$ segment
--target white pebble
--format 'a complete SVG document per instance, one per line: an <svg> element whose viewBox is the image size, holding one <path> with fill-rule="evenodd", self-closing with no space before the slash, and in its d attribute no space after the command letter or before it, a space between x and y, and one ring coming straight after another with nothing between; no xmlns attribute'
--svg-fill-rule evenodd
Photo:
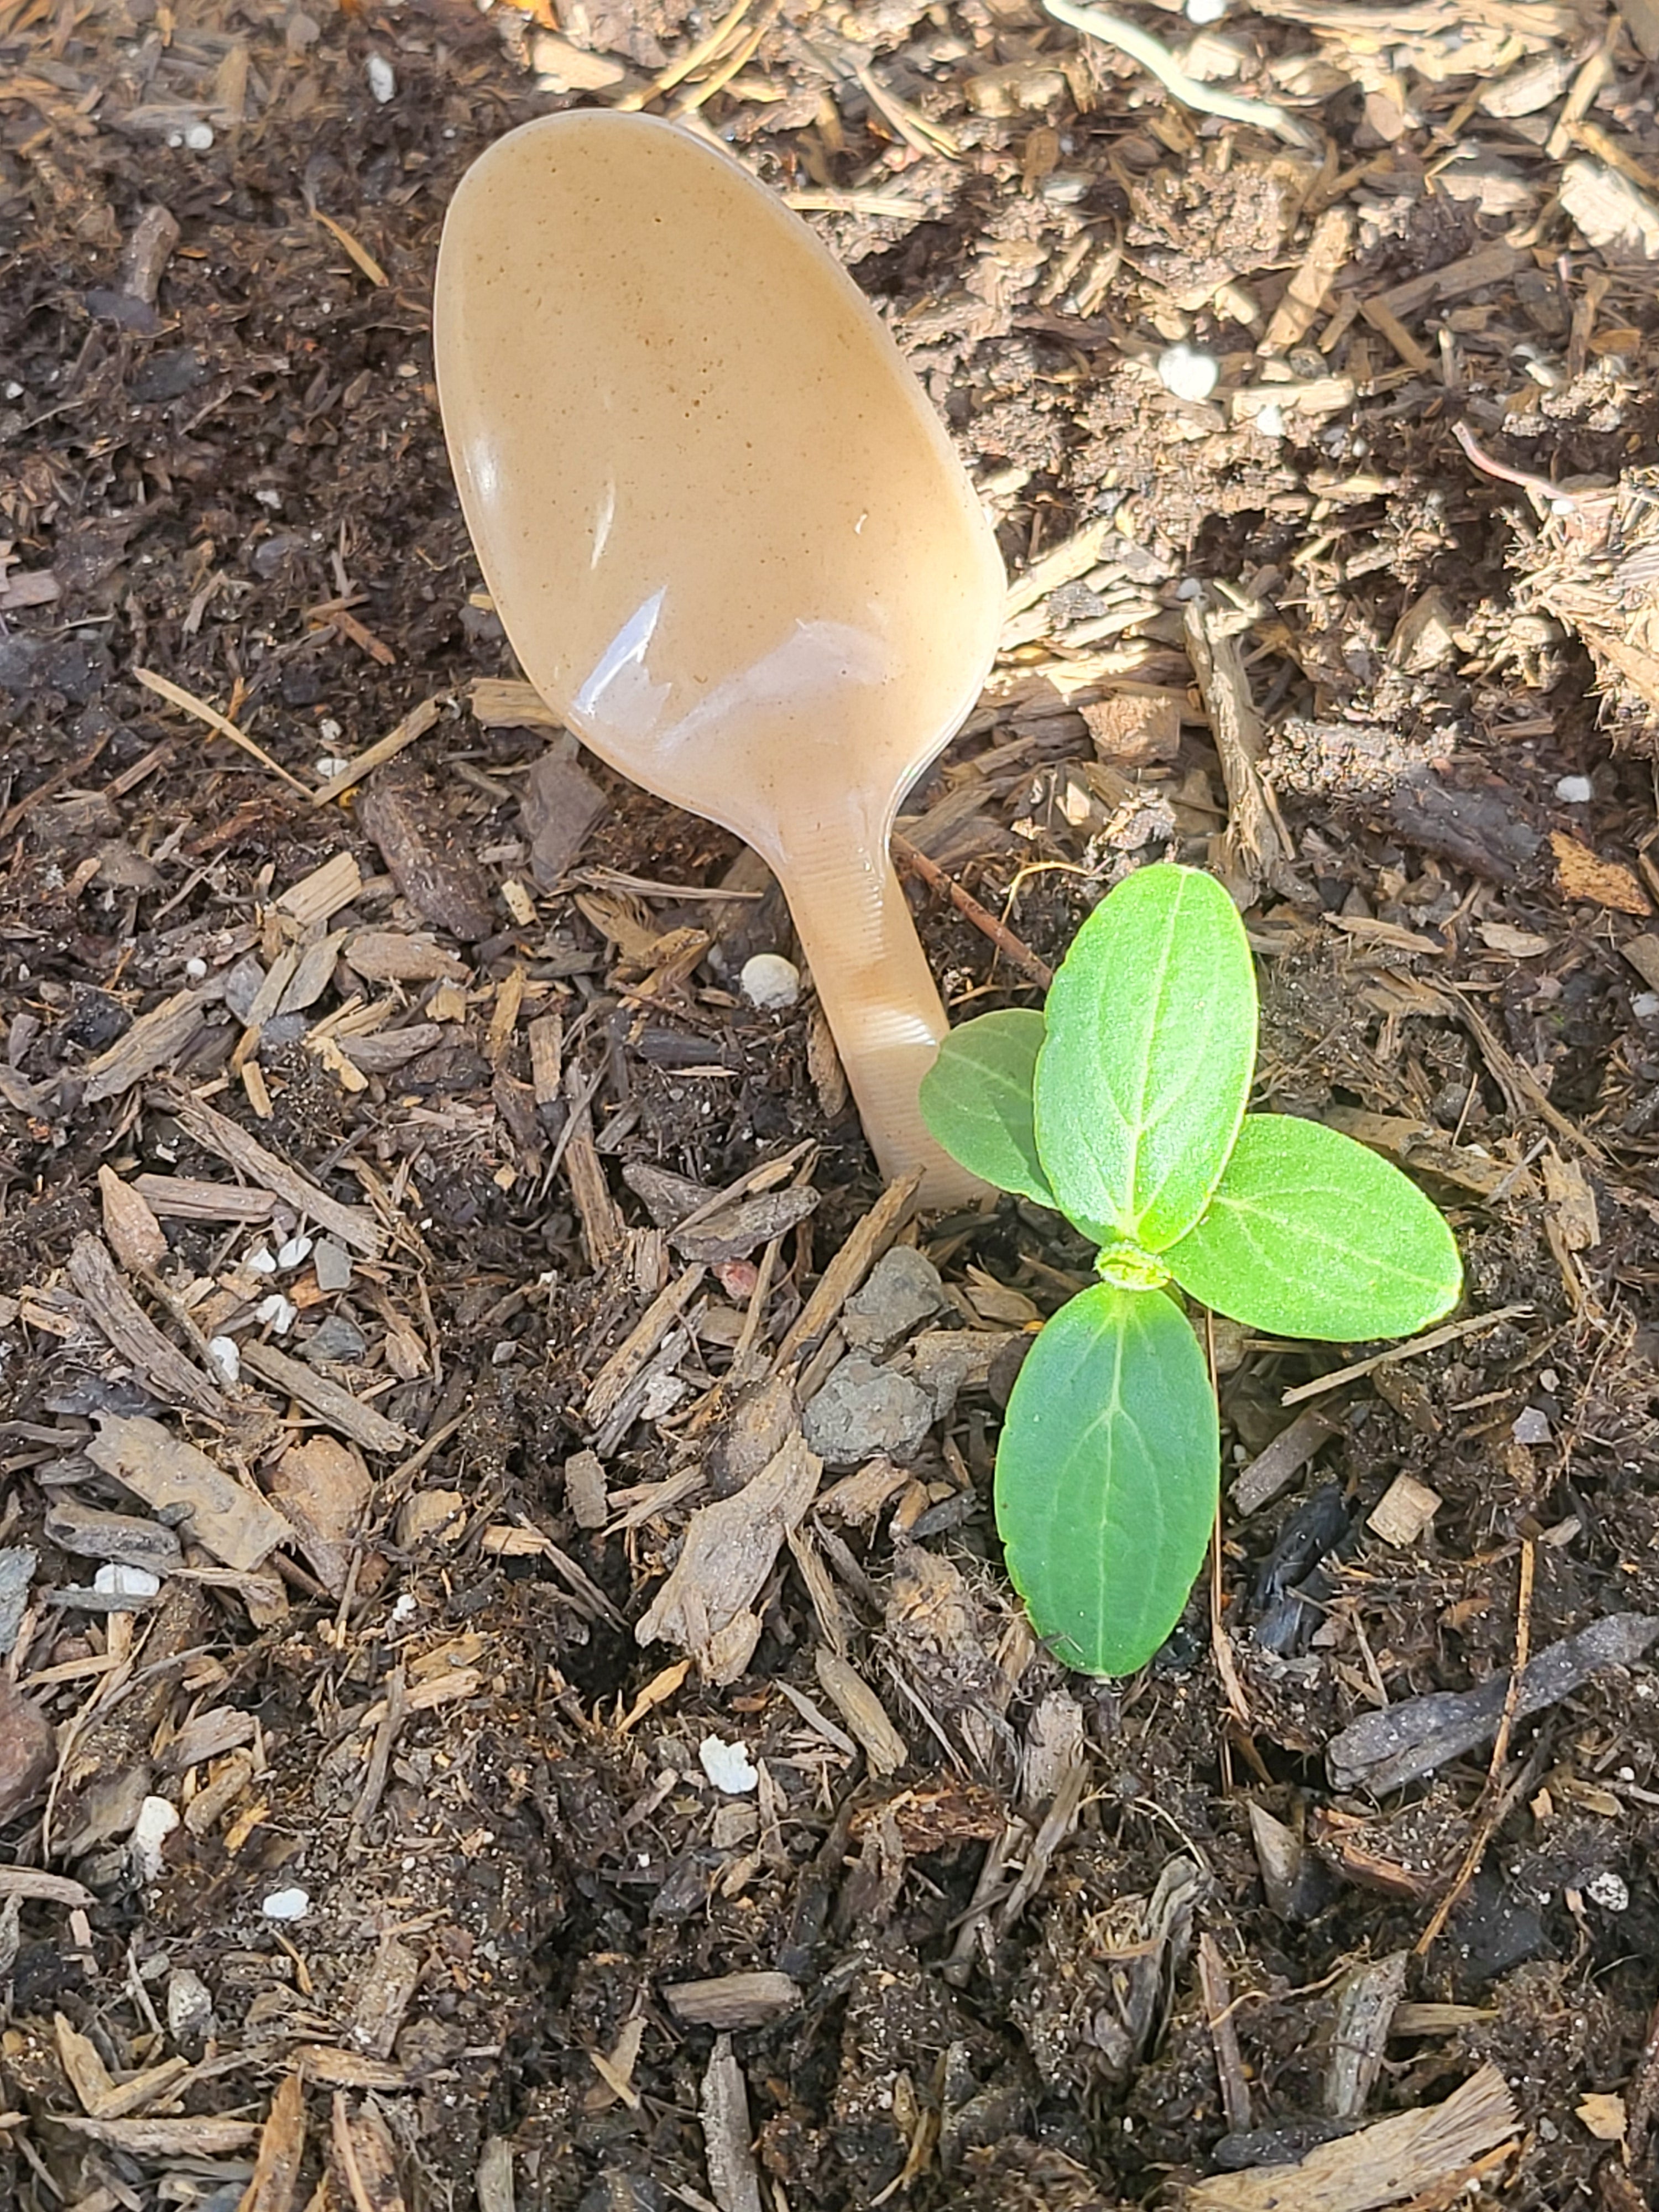
<svg viewBox="0 0 1659 2212"><path fill-rule="evenodd" d="M143 1799L129 1841L135 1863L143 1881L155 1881L161 1869L161 1850L167 1836L180 1825L180 1814L175 1807L166 1798L151 1796Z"/></svg>
<svg viewBox="0 0 1659 2212"><path fill-rule="evenodd" d="M739 985L744 994L756 1008L769 1011L784 1009L793 1006L799 997L800 972L793 962L777 953L760 953L747 961L740 972Z"/></svg>
<svg viewBox="0 0 1659 2212"><path fill-rule="evenodd" d="M1206 401L1215 390L1220 374L1218 362L1212 357L1182 343L1168 347L1158 357L1157 373L1167 389L1176 397L1192 403Z"/></svg>
<svg viewBox="0 0 1659 2212"><path fill-rule="evenodd" d="M266 486L255 489L254 496L258 502L273 511L280 511L283 502L283 495L280 490L275 487Z"/></svg>
<svg viewBox="0 0 1659 2212"><path fill-rule="evenodd" d="M309 1896L302 1887L290 1887L270 1893L264 1899L261 1910L265 1917L280 1921L295 1921L304 1917L309 1908Z"/></svg>
<svg viewBox="0 0 1659 2212"><path fill-rule="evenodd" d="M1554 787L1556 796L1564 802L1573 805L1585 805L1591 802L1595 794L1590 778L1581 775L1567 775L1559 779Z"/></svg>
<svg viewBox="0 0 1659 2212"><path fill-rule="evenodd" d="M729 1795L745 1795L757 1789L759 1776L744 1746L710 1735L703 1739L699 1747L699 1760L708 1780L717 1789Z"/></svg>
<svg viewBox="0 0 1659 2212"><path fill-rule="evenodd" d="M1626 1911L1631 1904L1628 1886L1620 1875L1609 1869L1597 1874L1586 1885L1584 1893L1589 1899L1607 1911L1619 1914Z"/></svg>
<svg viewBox="0 0 1659 2212"><path fill-rule="evenodd" d="M1631 1012L1638 1020L1648 1021L1659 1016L1659 994L1648 992L1636 994L1631 1001Z"/></svg>
<svg viewBox="0 0 1659 2212"><path fill-rule="evenodd" d="M210 1340L206 1349L209 1361L219 1380L228 1385L235 1385L240 1380L240 1351L235 1340L228 1336L218 1335Z"/></svg>
<svg viewBox="0 0 1659 2212"><path fill-rule="evenodd" d="M191 957L185 963L185 975L191 981L204 980L209 972L207 963L199 957Z"/></svg>
<svg viewBox="0 0 1659 2212"><path fill-rule="evenodd" d="M275 1273L278 1263L264 1245L261 1244L255 1247L246 1257L244 1264L249 1270L260 1273Z"/></svg>
<svg viewBox="0 0 1659 2212"><path fill-rule="evenodd" d="M278 1269L291 1270L299 1268L313 1251L314 1240L307 1235L300 1233L284 1242L279 1248L276 1256Z"/></svg>
<svg viewBox="0 0 1659 2212"><path fill-rule="evenodd" d="M377 54L368 57L366 70L370 91L376 102L382 105L389 103L395 95L397 88L395 76L391 65L383 57Z"/></svg>
<svg viewBox="0 0 1659 2212"><path fill-rule="evenodd" d="M184 144L190 150L199 153L210 150L215 143L215 136L212 127L205 122L199 122L190 126L184 134Z"/></svg>
<svg viewBox="0 0 1659 2212"><path fill-rule="evenodd" d="M1273 438L1281 437L1285 431L1285 419L1283 409L1278 403L1270 402L1261 408L1255 418L1255 427L1261 435Z"/></svg>
<svg viewBox="0 0 1659 2212"><path fill-rule="evenodd" d="M118 1563L107 1563L99 1567L94 1577L93 1588L99 1594L144 1601L155 1595L161 1589L160 1578L151 1571L138 1566Z"/></svg>
<svg viewBox="0 0 1659 2212"><path fill-rule="evenodd" d="M298 1308L280 1292L273 1292L261 1302L256 1310L255 1318L261 1326L267 1327L278 1335L286 1334L297 1316Z"/></svg>
<svg viewBox="0 0 1659 2212"><path fill-rule="evenodd" d="M320 781L327 782L345 773L351 764L347 759L336 756L324 756L313 763L314 770Z"/></svg>
<svg viewBox="0 0 1659 2212"><path fill-rule="evenodd" d="M1221 20L1227 12L1228 0L1186 0L1185 13L1188 21L1195 26L1207 27Z"/></svg>

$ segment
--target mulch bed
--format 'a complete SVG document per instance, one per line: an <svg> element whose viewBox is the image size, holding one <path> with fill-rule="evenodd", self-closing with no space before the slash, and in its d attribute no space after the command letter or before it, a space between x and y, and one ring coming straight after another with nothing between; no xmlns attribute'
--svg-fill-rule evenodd
<svg viewBox="0 0 1659 2212"><path fill-rule="evenodd" d="M1657 1283L1659 156L1653 0L1276 1L1204 26L1150 7L1140 26L1252 120L1174 104L1137 60L1018 0L699 10L605 0L544 10L0 1L0 2201L34 2212L920 2208L1643 2206L1659 2191ZM648 108L715 132L821 231L890 318L994 514L1012 581L1003 653L967 726L907 804L896 850L952 1006L1031 1006L1081 917L1127 869L1166 855L1214 868L1244 907L1263 982L1262 1103L1332 1121L1415 1174L1455 1222L1469 1279L1459 1314L1413 1346L1310 1348L1216 1330L1228 1493L1214 1567L1155 1663L1123 1684L1069 1676L1036 1644L1001 1572L988 1492L1000 1410L1032 1331L1084 1279L1086 1248L1024 1202L927 1218L877 1180L813 997L761 1012L738 984L750 954L792 950L779 894L750 855L580 756L517 675L460 522L431 380L429 287L443 208L468 161L507 127L577 100Z"/></svg>

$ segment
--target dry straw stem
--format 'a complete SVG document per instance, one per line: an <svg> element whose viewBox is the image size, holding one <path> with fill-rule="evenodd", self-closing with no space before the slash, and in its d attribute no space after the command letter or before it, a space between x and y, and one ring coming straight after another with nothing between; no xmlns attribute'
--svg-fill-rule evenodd
<svg viewBox="0 0 1659 2212"><path fill-rule="evenodd" d="M277 763L231 720L211 706L169 679L149 669L138 667L131 671L135 679L145 688L209 726L302 795L310 798L313 794L305 784Z"/></svg>

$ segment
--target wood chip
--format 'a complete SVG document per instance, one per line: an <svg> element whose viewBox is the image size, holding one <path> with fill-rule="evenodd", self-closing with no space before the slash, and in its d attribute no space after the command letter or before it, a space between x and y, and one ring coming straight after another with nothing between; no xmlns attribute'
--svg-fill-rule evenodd
<svg viewBox="0 0 1659 2212"><path fill-rule="evenodd" d="M144 1174L135 1178L131 1187L157 1216L200 1221L258 1222L268 1219L277 1200L272 1190L179 1176Z"/></svg>
<svg viewBox="0 0 1659 2212"><path fill-rule="evenodd" d="M1342 1793L1363 1788L1376 1797L1406 1786L1492 1739L1504 1713L1510 1675L1507 1670L1468 1692L1432 1692L1364 1715L1330 1740L1325 1759L1333 1788ZM1516 1723L1557 1703L1604 1667L1632 1665L1659 1635L1659 1616L1627 1613L1609 1615L1539 1653L1526 1667L1510 1718Z"/></svg>
<svg viewBox="0 0 1659 2212"><path fill-rule="evenodd" d="M1382 1540L1401 1549L1413 1546L1426 1529L1443 1501L1437 1492L1407 1473L1398 1474L1368 1517L1366 1525Z"/></svg>
<svg viewBox="0 0 1659 2212"><path fill-rule="evenodd" d="M1282 354L1300 344L1317 319L1334 278L1347 264L1352 250L1353 217L1347 207L1328 208L1317 219L1301 260L1269 322L1259 350L1264 355Z"/></svg>
<svg viewBox="0 0 1659 2212"><path fill-rule="evenodd" d="M1652 904L1632 869L1620 862L1605 860L1565 832L1552 832L1548 841L1555 859L1558 886L1565 897L1643 918L1653 913Z"/></svg>
<svg viewBox="0 0 1659 2212"><path fill-rule="evenodd" d="M138 2158L216 2158L239 2152L250 2143L258 2131L253 2122L208 2118L99 2120L52 2114L48 2124L78 2133L95 2142Z"/></svg>
<svg viewBox="0 0 1659 2212"><path fill-rule="evenodd" d="M1488 2063L1442 2104L1394 2116L1316 2149L1297 2166L1281 2165L1213 2177L1191 2186L1184 2200L1188 2212L1375 2212L1421 2195L1463 2172L1516 2131L1520 2118L1502 2075Z"/></svg>
<svg viewBox="0 0 1659 2212"><path fill-rule="evenodd" d="M777 1375L822 1340L876 1261L885 1252L911 1210L922 1177L919 1170L889 1184L874 1206L863 1217L830 1262L776 1353L772 1371Z"/></svg>
<svg viewBox="0 0 1659 2212"><path fill-rule="evenodd" d="M436 722L441 702L441 694L421 702L385 737L373 744L345 769L307 795L313 805L321 805L344 794L420 738Z"/></svg>
<svg viewBox="0 0 1659 2212"><path fill-rule="evenodd" d="M626 1389L641 1370L698 1289L706 1272L700 1262L689 1267L659 1295L617 1352L609 1358L594 1380L583 1407L583 1419L592 1428L601 1427L620 1402Z"/></svg>
<svg viewBox="0 0 1659 2212"><path fill-rule="evenodd" d="M363 887L361 870L356 854L345 850L336 854L305 875L278 896L276 903L303 932L325 921L356 899Z"/></svg>
<svg viewBox="0 0 1659 2212"><path fill-rule="evenodd" d="M798 2008L803 2000L797 1984L781 1972L756 1971L664 1985L662 1994L671 2009L682 2022L725 2032L765 2025Z"/></svg>
<svg viewBox="0 0 1659 2212"><path fill-rule="evenodd" d="M604 1528L611 1511L605 1468L598 1455L588 1449L571 1455L563 1463L563 1475L567 1501L578 1527L587 1529Z"/></svg>
<svg viewBox="0 0 1659 2212"><path fill-rule="evenodd" d="M820 1682L865 1754L872 1775L883 1778L899 1771L909 1759L909 1747L887 1715L879 1698L851 1662L823 1644L815 1651L815 1669Z"/></svg>
<svg viewBox="0 0 1659 2212"><path fill-rule="evenodd" d="M253 2172L237 2212L295 2212L306 2145L306 2123L301 2077L298 2072L287 2074L279 2085L261 2133Z"/></svg>
<svg viewBox="0 0 1659 2212"><path fill-rule="evenodd" d="M356 1455L331 1437L313 1437L289 1446L269 1480L270 1498L293 1526L301 1550L326 1591L337 1599L345 1589L356 1538L374 1486Z"/></svg>
<svg viewBox="0 0 1659 2212"><path fill-rule="evenodd" d="M408 1431L310 1367L268 1345L245 1339L240 1348L243 1371L279 1389L330 1427L370 1451L384 1454L403 1453L415 1442Z"/></svg>
<svg viewBox="0 0 1659 2212"><path fill-rule="evenodd" d="M105 1235L120 1265L131 1273L148 1273L156 1271L167 1258L169 1249L164 1231L146 1199L106 1165L100 1165L98 1179Z"/></svg>
<svg viewBox="0 0 1659 2212"><path fill-rule="evenodd" d="M84 1231L72 1247L67 1271L91 1318L117 1352L131 1365L160 1398L170 1404L186 1406L209 1417L224 1419L228 1410L220 1390L152 1322L129 1291L100 1237Z"/></svg>
<svg viewBox="0 0 1659 2212"><path fill-rule="evenodd" d="M1406 1950L1352 1968L1338 1984L1330 2053L1324 2087L1325 2111L1334 2118L1349 2123L1361 2117L1382 2067L1394 2013L1403 1992L1412 1954Z"/></svg>
<svg viewBox="0 0 1659 2212"><path fill-rule="evenodd" d="M338 1202L224 1115L185 1092L164 1085L156 1093L156 1103L176 1117L187 1133L255 1184L269 1190L353 1249L372 1259L380 1256L386 1237L374 1216L364 1209Z"/></svg>
<svg viewBox="0 0 1659 2212"><path fill-rule="evenodd" d="M82 1103L89 1106L118 1096L140 1080L173 1064L198 1030L209 1007L216 1003L221 994L217 989L189 988L178 993L134 1021L120 1038L90 1063L83 1077Z"/></svg>
<svg viewBox="0 0 1659 2212"><path fill-rule="evenodd" d="M258 1568L276 1547L293 1540L294 1532L284 1517L256 1492L238 1483L202 1452L149 1418L98 1413L100 1434L84 1448L92 1462L119 1480L155 1510L181 1512L188 1534L225 1565L246 1573Z"/></svg>
<svg viewBox="0 0 1659 2212"><path fill-rule="evenodd" d="M1327 1439L1337 1431L1337 1425L1328 1415L1311 1407L1294 1419L1240 1471L1229 1492L1234 1509L1242 1518L1259 1510L1287 1486L1304 1468Z"/></svg>
<svg viewBox="0 0 1659 2212"><path fill-rule="evenodd" d="M422 1965L422 1956L392 1932L382 1934L375 1952L359 1982L353 2007L350 2039L362 2051L381 2061L389 2058L399 2029L419 1980Z"/></svg>
<svg viewBox="0 0 1659 2212"><path fill-rule="evenodd" d="M701 2087L700 2106L709 2187L719 2212L763 2212L758 2176L751 2144L751 2130L745 2081L727 2034L719 2035Z"/></svg>
<svg viewBox="0 0 1659 2212"><path fill-rule="evenodd" d="M767 1468L736 1495L693 1513L675 1567L634 1632L641 1645L665 1639L696 1656L709 1680L722 1683L737 1679L758 1639L760 1623L750 1610L771 1571L787 1530L799 1523L817 1492L823 1468L798 1432L790 1437Z"/></svg>

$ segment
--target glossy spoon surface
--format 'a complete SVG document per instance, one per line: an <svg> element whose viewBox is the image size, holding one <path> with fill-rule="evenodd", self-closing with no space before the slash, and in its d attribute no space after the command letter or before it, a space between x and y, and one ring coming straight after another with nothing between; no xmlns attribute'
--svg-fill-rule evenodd
<svg viewBox="0 0 1659 2212"><path fill-rule="evenodd" d="M925 1132L915 1095L946 1020L887 854L897 801L975 703L996 647L1005 580L993 536L941 424L873 309L806 226L728 156L675 126L641 116L576 112L525 125L489 149L465 177L446 219L434 322L441 410L465 516L496 609L526 677L593 752L648 789L737 833L780 877L869 1139L885 1174L922 1165L926 1200L945 1203L977 1189Z"/></svg>

